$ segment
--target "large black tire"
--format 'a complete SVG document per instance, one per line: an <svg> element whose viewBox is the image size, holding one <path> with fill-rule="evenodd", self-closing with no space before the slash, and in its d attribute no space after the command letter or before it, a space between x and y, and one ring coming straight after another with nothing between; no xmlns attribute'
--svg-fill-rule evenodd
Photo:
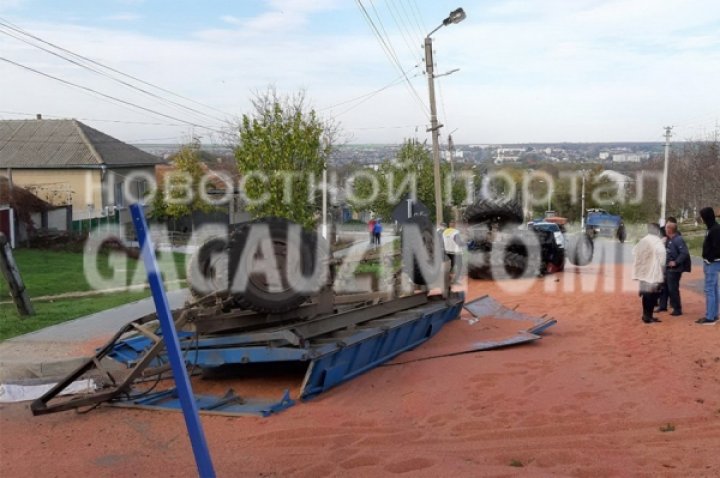
<svg viewBox="0 0 720 478"><path fill-rule="evenodd" d="M624 243L626 239L627 236L626 231L624 224L620 224L617 230L617 237L620 243Z"/></svg>
<svg viewBox="0 0 720 478"><path fill-rule="evenodd" d="M578 233L567 237L566 256L571 263L576 266L586 266L592 261L594 253L594 242L592 237L585 233Z"/></svg>
<svg viewBox="0 0 720 478"><path fill-rule="evenodd" d="M194 299L199 299L211 293L226 293L228 286L228 276L227 257L228 241L227 237L213 237L204 242L190 258L188 262L187 273L186 275L189 289L191 294Z"/></svg>
<svg viewBox="0 0 720 478"><path fill-rule="evenodd" d="M523 210L521 205L516 201L498 201L487 199L480 199L465 210L464 217L465 222L470 225L485 223L497 223L501 228L508 224L519 224L523 222Z"/></svg>
<svg viewBox="0 0 720 478"><path fill-rule="evenodd" d="M444 251L442 247L441 237L435 230L428 217L424 216L413 216L406 221L403 225L403 240L410 243L403 244L403 247L409 247L415 250L424 249L433 265L424 275L416 257L413 257L412 263L406 263L403 260L403 270L410 278L413 283L420 285L430 285L437 281L442 272L442 265L444 257L437 261L435 255L436 251L444 256ZM419 236L411 233L413 230L419 231ZM436 242L439 242L437 249Z"/></svg>
<svg viewBox="0 0 720 478"><path fill-rule="evenodd" d="M299 306L322 288L327 278L326 271L319 271L314 275L316 283L293 284L288 279L288 267L295 267L287 264L289 243L288 234L289 228L296 225L290 221L280 218L270 217L256 220L245 224L237 229L231 236L229 243L230 285L236 284L235 279L238 275L243 275L239 278L246 282L245 287L240 290L231 289L232 296L239 306L264 313L283 313ZM267 280L268 275L254 270L247 257L243 262L243 253L251 236L251 232L253 227L267 227L272 242L271 246L277 263L280 282L280 290L273 290ZM303 275L312 276L316 267L327 268L327 246L322 238L312 231L302 230L298 254L299 268Z"/></svg>

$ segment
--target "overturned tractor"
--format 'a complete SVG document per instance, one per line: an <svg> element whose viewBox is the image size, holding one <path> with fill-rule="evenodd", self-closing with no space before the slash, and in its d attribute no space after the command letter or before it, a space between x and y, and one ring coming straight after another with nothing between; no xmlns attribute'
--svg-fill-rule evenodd
<svg viewBox="0 0 720 478"><path fill-rule="evenodd" d="M583 266L589 264L593 258L594 246L592 239L583 233L565 234L556 223L538 223L523 227L523 208L515 201L496 201L481 199L468 208L464 215L464 220L468 226L468 244L469 254L468 275L473 278L495 279L532 277L564 270L566 258L572 265Z"/></svg>

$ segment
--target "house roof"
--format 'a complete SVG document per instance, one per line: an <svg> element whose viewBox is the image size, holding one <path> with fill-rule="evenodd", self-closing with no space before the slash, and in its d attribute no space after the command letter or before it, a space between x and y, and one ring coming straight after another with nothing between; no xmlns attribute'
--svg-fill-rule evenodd
<svg viewBox="0 0 720 478"><path fill-rule="evenodd" d="M4 176L0 176L0 205L9 205L15 209L21 211L33 212L44 211L52 207L51 205L36 196L26 189L15 185L13 186L12 195L9 190L9 182L8 178Z"/></svg>
<svg viewBox="0 0 720 478"><path fill-rule="evenodd" d="M150 166L165 162L159 158L92 128L79 121L72 119L50 120L40 119L38 120L0 120L0 167L47 169L66 168L89 168L112 167Z"/></svg>

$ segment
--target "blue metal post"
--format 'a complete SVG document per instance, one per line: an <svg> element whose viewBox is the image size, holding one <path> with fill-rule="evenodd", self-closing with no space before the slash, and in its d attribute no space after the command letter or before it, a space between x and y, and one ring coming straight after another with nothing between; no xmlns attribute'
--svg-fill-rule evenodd
<svg viewBox="0 0 720 478"><path fill-rule="evenodd" d="M194 397L192 391L184 360L181 351L177 334L160 273L152 242L144 215L142 205L137 203L130 206L130 210L137 235L153 298L172 369L187 428L194 454L199 476L203 478L215 478L215 473Z"/></svg>

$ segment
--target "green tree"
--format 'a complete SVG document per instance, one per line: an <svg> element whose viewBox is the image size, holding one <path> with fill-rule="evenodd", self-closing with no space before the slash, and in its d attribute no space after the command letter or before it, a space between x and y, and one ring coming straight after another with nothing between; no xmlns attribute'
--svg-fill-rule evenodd
<svg viewBox="0 0 720 478"><path fill-rule="evenodd" d="M362 174L356 175L353 187L353 197L350 202L355 210L361 210L370 209L383 218L389 218L393 209L406 194L414 194L416 198L428 207L432 222L435 218L434 171L432 156L428 147L415 139L405 140L394 161L383 163L377 172L371 169L362 170ZM464 188L460 181L452 182L451 204L458 204L464 199ZM450 173L449 164L441 163L441 184L443 188ZM450 218L451 210L450 204L444 204L443 214L444 218Z"/></svg>
<svg viewBox="0 0 720 478"><path fill-rule="evenodd" d="M177 219L189 215L194 230L194 221L192 215L193 211L210 212L216 208L201 196L201 184L205 177L205 169L201 160L200 143L196 139L181 147L180 151L169 160L174 167L168 174L166 191L160 184L152 202L153 210L153 217Z"/></svg>
<svg viewBox="0 0 720 478"><path fill-rule="evenodd" d="M322 172L332 150L335 128L331 122L321 120L313 109L309 109L305 102L304 94L280 97L272 88L265 93L257 94L253 101L254 110L252 114L243 115L239 127L239 142L235 149L235 157L246 195L246 209L256 217L273 216L286 218L309 228L313 227L317 219L321 206L319 199Z"/></svg>

